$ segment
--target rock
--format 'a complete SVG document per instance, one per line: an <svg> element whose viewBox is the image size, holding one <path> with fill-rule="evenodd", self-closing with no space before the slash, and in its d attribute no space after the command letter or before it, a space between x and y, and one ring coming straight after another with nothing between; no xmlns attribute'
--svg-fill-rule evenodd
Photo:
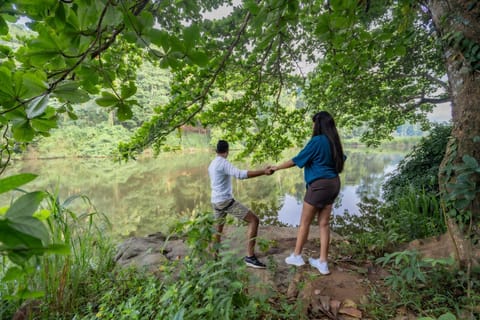
<svg viewBox="0 0 480 320"><path fill-rule="evenodd" d="M117 247L117 253L114 258L118 266L125 267L135 266L141 269L147 269L151 271L155 271L168 260L174 260L185 256L186 252L186 247L182 240L174 238L165 242L166 238L163 234L157 233L144 237L135 237L127 239Z"/></svg>
<svg viewBox="0 0 480 320"><path fill-rule="evenodd" d="M298 286L299 282L301 282L303 274L304 273L298 272L296 272L293 278L290 282L286 294L287 298L294 298L298 296L299 291Z"/></svg>
<svg viewBox="0 0 480 320"><path fill-rule="evenodd" d="M338 314L339 308L340 310L341 301L337 300L331 300L330 303L330 309L333 315L336 317Z"/></svg>
<svg viewBox="0 0 480 320"><path fill-rule="evenodd" d="M320 296L320 299L323 310L328 311L330 311L330 297L328 296Z"/></svg>
<svg viewBox="0 0 480 320"><path fill-rule="evenodd" d="M395 320L413 320L417 318L414 314L413 314L405 307L401 307L396 310L396 315L394 319Z"/></svg>
<svg viewBox="0 0 480 320"><path fill-rule="evenodd" d="M362 312L359 310L355 308L345 307L341 307L339 311L339 314L346 315L357 319L361 319L362 317Z"/></svg>
<svg viewBox="0 0 480 320"><path fill-rule="evenodd" d="M362 295L359 300L359 301L361 305L365 305L369 303L369 299L368 296L364 295Z"/></svg>
<svg viewBox="0 0 480 320"><path fill-rule="evenodd" d="M40 310L41 306L41 301L39 300L26 300L22 305L15 313L12 318L12 320L20 320L35 319Z"/></svg>
<svg viewBox="0 0 480 320"><path fill-rule="evenodd" d="M357 305L353 300L349 299L345 299L342 303L342 308L357 308Z"/></svg>

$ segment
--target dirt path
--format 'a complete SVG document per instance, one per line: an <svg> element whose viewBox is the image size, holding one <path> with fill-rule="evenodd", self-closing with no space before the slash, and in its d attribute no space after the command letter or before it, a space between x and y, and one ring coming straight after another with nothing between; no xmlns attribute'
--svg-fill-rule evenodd
<svg viewBox="0 0 480 320"><path fill-rule="evenodd" d="M296 228L268 227L262 227L259 232L260 241L267 241L269 245L265 252L258 251L257 255L267 266L267 270L249 269L253 277L255 284L253 290L266 290L263 288L270 288L291 299L302 300L304 311L310 319L363 319L363 313L357 306L366 302L371 284L380 280L385 274L382 270L367 264L359 266L354 264L353 260L338 256L335 249L335 243L343 240L336 235L332 234L329 265L331 274L327 276L322 275L307 263L301 267L288 266L283 260L292 252L295 245L296 237ZM303 256L306 261L309 257L318 258L319 252L319 234L318 227L312 226L310 232L308 241L303 250ZM243 229L234 230L230 226L225 241L231 241L233 247L237 248L240 252L244 251Z"/></svg>

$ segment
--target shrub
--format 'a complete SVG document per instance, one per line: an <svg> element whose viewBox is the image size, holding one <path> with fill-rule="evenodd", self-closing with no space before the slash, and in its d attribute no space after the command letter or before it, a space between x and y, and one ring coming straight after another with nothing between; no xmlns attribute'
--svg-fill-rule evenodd
<svg viewBox="0 0 480 320"><path fill-rule="evenodd" d="M438 176L440 164L445 154L446 147L451 131L451 126L437 124L432 130L428 136L421 139L419 143L412 149L398 165L397 170L389 176L383 187L383 196L386 201L390 201L395 198L404 193L408 193L410 188L414 188L418 190L422 190L428 193L438 193Z"/></svg>

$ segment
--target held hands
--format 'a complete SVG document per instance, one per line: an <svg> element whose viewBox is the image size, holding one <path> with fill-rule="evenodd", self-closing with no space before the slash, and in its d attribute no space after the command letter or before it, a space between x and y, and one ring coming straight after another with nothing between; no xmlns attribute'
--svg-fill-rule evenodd
<svg viewBox="0 0 480 320"><path fill-rule="evenodd" d="M264 174L267 175L271 175L276 171L273 168L273 166L269 165L264 169Z"/></svg>

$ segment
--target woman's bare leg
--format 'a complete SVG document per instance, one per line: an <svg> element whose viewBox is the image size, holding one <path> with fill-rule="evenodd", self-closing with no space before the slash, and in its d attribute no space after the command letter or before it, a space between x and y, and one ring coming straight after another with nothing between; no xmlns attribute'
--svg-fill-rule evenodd
<svg viewBox="0 0 480 320"><path fill-rule="evenodd" d="M309 230L310 225L318 209L304 201L303 204L300 225L297 234L296 244L294 254L296 255L300 255L302 251L303 247L306 242L308 238Z"/></svg>
<svg viewBox="0 0 480 320"><path fill-rule="evenodd" d="M329 205L320 210L319 214L319 218L320 240L320 261L327 261L328 259L329 246L330 236L330 227L329 229L330 222L330 218L332 209L332 205Z"/></svg>

